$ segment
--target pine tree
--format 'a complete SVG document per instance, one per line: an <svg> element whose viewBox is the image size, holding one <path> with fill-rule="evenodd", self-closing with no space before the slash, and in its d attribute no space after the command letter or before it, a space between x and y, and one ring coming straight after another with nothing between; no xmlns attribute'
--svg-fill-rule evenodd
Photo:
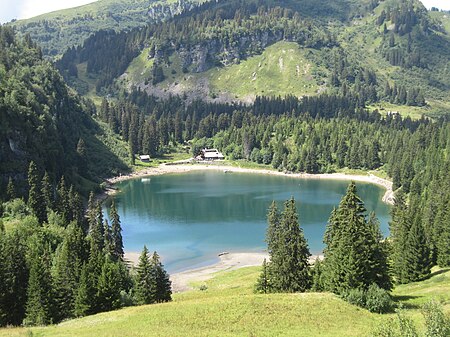
<svg viewBox="0 0 450 337"><path fill-rule="evenodd" d="M62 176L59 183L57 187L57 208L59 212L65 220L65 221L70 222L71 214L71 207L69 201L70 203L69 193L66 185L64 176Z"/></svg>
<svg viewBox="0 0 450 337"><path fill-rule="evenodd" d="M380 224L374 212L371 212L369 216L368 225L372 233L373 238L372 243L372 247L370 247L370 253L371 255L369 259L370 263L370 269L371 273L370 280L381 288L387 290L392 290L392 284L390 266L388 262L389 258L388 253L388 248L385 241L383 240L383 236L380 229Z"/></svg>
<svg viewBox="0 0 450 337"><path fill-rule="evenodd" d="M117 262L110 261L107 257L102 267L101 273L98 280L98 292L97 296L98 302L98 306L100 311L107 311L114 310L120 308L121 304L120 298L120 293L122 289L120 270Z"/></svg>
<svg viewBox="0 0 450 337"><path fill-rule="evenodd" d="M50 210L54 208L54 195L53 190L48 173L46 170L42 179L42 193L45 205L47 210Z"/></svg>
<svg viewBox="0 0 450 337"><path fill-rule="evenodd" d="M55 258L54 266L52 272L53 285L55 296L55 303L57 316L56 321L71 317L74 312L75 306L75 301L77 286L80 279L81 268L86 251L84 236L80 227L75 223L71 223L67 228L64 240L58 248Z"/></svg>
<svg viewBox="0 0 450 337"><path fill-rule="evenodd" d="M150 262L153 270L152 274L154 275L156 288L155 287L154 298L157 303L159 303L171 301L171 293L172 295L171 286L171 282L167 273L164 269L159 256L155 250L152 256Z"/></svg>
<svg viewBox="0 0 450 337"><path fill-rule="evenodd" d="M430 252L428 248L425 235L421 221L416 219L412 224L408 234L406 243L403 254L404 254L405 266L405 278L401 281L411 282L418 281L428 276L431 270L430 261Z"/></svg>
<svg viewBox="0 0 450 337"><path fill-rule="evenodd" d="M29 194L28 199L28 203L33 213L38 219L41 224L47 220L47 216L46 209L43 198L37 170L36 164L32 161L29 166L28 176Z"/></svg>
<svg viewBox="0 0 450 337"><path fill-rule="evenodd" d="M139 304L149 304L155 302L156 290L156 285L154 273L150 260L149 251L145 245L139 258L139 262L137 268L136 283L135 287L136 301Z"/></svg>
<svg viewBox="0 0 450 337"><path fill-rule="evenodd" d="M93 210L88 212L90 218L89 219L90 224L89 235L91 242L95 245L98 252L102 252L105 246L105 232L104 228L103 215L100 203L96 203L95 211Z"/></svg>
<svg viewBox="0 0 450 337"><path fill-rule="evenodd" d="M324 252L324 274L326 289L339 294L345 291L357 288L365 290L373 283L390 290L390 282L385 251L381 243L378 222L373 219L367 223L365 216L366 210L363 202L356 193L356 186L353 181L349 186L345 195L342 199L337 210L332 211L324 238L325 247Z"/></svg>
<svg viewBox="0 0 450 337"><path fill-rule="evenodd" d="M267 217L268 225L266 236L266 242L268 246L268 251L270 255L277 246L279 233L280 221L281 216L276 205L275 201L273 201L269 209Z"/></svg>
<svg viewBox="0 0 450 337"><path fill-rule="evenodd" d="M269 272L271 276L271 287L273 291L280 292L303 292L310 288L311 284L311 278L309 272L309 264L308 260L310 255L308 247L302 231L299 225L297 212L295 204L295 200L292 198L285 202L284 210L282 214L278 232L274 246L270 254L270 259Z"/></svg>
<svg viewBox="0 0 450 337"><path fill-rule="evenodd" d="M255 288L255 292L260 293L269 293L271 288L270 285L270 280L267 262L266 261L264 258L262 266L262 271L257 281Z"/></svg>
<svg viewBox="0 0 450 337"><path fill-rule="evenodd" d="M403 283L408 282L408 277L407 262L404 254L406 247L409 233L411 226L411 222L407 212L408 211L404 195L400 193L396 195L394 206L391 213L390 232L390 236L392 248L392 252L391 257L393 265L393 270L397 283Z"/></svg>
<svg viewBox="0 0 450 337"><path fill-rule="evenodd" d="M17 198L16 189L13 182L11 177L9 177L7 187L7 196L8 200L11 200Z"/></svg>
<svg viewBox="0 0 450 337"><path fill-rule="evenodd" d="M80 274L80 279L76 291L74 302L74 309L73 313L75 317L82 317L87 315L91 313L91 310L93 306L92 301L93 296L95 292L91 283L87 265L83 264Z"/></svg>
<svg viewBox="0 0 450 337"><path fill-rule="evenodd" d="M24 238L20 235L19 231L14 231L8 234L0 233L0 322L0 326L12 325L16 326L21 324L25 316L25 308L27 297L27 284L29 275L29 271L27 267L26 258L27 249Z"/></svg>
<svg viewBox="0 0 450 337"><path fill-rule="evenodd" d="M50 271L51 265L51 258L48 248L44 248L41 253L33 252L30 262L30 271L27 290L26 316L24 321L25 325L45 325L53 322L53 314L54 312L52 300L52 280Z"/></svg>
<svg viewBox="0 0 450 337"><path fill-rule="evenodd" d="M123 260L124 252L123 247L122 230L119 215L116 208L115 202L113 201L111 206L110 213L112 237L113 251L113 255L116 260Z"/></svg>
<svg viewBox="0 0 450 337"><path fill-rule="evenodd" d="M322 262L320 258L316 258L316 259L313 266L312 275L312 285L311 289L316 292L320 292L325 290L323 276L323 267Z"/></svg>

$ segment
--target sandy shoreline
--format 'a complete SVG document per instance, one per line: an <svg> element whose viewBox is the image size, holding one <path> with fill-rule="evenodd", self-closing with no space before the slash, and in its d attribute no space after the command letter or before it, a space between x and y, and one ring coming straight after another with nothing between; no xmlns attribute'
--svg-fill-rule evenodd
<svg viewBox="0 0 450 337"><path fill-rule="evenodd" d="M214 277L215 273L223 271L229 271L245 267L256 266L261 266L264 259L269 260L269 255L265 252L244 252L242 253L227 253L219 256L220 261L212 265L171 274L170 278L172 282L172 290L174 293L187 291L193 289L190 284L193 282L199 282L206 281ZM133 252L125 252L125 259L136 265L140 254ZM324 258L321 256L314 255L310 257L310 263L312 263L318 258Z"/></svg>
<svg viewBox="0 0 450 337"><path fill-rule="evenodd" d="M209 164L203 163L190 164L186 162L178 164L162 164L157 167L147 168L137 172L119 176L106 180L108 186L104 198L116 192L113 186L116 183L130 179L149 176L155 176L164 174L189 172L199 170L206 170L226 172L232 172L260 174L283 176L287 176L296 178L315 179L342 180L352 180L358 182L363 182L372 183L387 189L381 201L392 205L394 202L394 194L392 190L392 182L388 180L380 178L372 174L362 175L356 175L339 173L323 174L295 173L288 173L267 169L256 169L236 167L218 163Z"/></svg>
<svg viewBox="0 0 450 337"><path fill-rule="evenodd" d="M378 177L372 174L362 175L349 175L340 173L324 174L292 173L286 173L268 169L253 169L230 166L220 163L197 163L193 164L185 161L178 164L163 164L157 167L148 168L125 175L123 175L106 180L107 190L97 198L104 199L113 194L118 190L113 187L116 183L130 179L151 176L173 173L182 173L200 170L262 174L312 179L347 180L372 183L387 189L381 201L392 205L394 201L394 194L392 190L392 182ZM253 252L243 252L241 253L230 253L220 256L220 261L216 264L172 274L171 276L173 292L180 292L192 289L189 283L205 281L212 278L218 271L231 270L251 266L260 266L264 258L268 259L267 253L261 252L257 253ZM139 253L133 252L125 252L125 258L133 264L137 264ZM318 256L312 256L310 260L312 263Z"/></svg>

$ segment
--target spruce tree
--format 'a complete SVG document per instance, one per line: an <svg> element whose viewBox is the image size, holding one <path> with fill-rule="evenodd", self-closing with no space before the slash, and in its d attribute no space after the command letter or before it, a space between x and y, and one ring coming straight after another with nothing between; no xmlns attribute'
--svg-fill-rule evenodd
<svg viewBox="0 0 450 337"><path fill-rule="evenodd" d="M111 231L113 250L113 255L116 260L123 260L124 252L123 247L122 230L119 215L116 208L115 202L113 200L110 211L111 227Z"/></svg>
<svg viewBox="0 0 450 337"><path fill-rule="evenodd" d="M309 289L311 285L311 279L309 271L309 264L308 260L310 255L306 240L299 225L297 212L295 204L295 200L292 198L286 201L284 207L276 237L270 256L271 261L269 267L271 279L271 290L278 292L303 292Z"/></svg>
<svg viewBox="0 0 450 337"><path fill-rule="evenodd" d="M260 293L269 293L271 288L270 285L270 280L267 262L266 261L264 258L262 266L262 271L259 277L255 286L255 292Z"/></svg>
<svg viewBox="0 0 450 337"><path fill-rule="evenodd" d="M403 281L410 282L418 281L428 276L429 276L431 270L430 261L430 252L428 248L424 231L421 221L417 219L413 222L408 234L404 252L405 268L405 275Z"/></svg>
<svg viewBox="0 0 450 337"><path fill-rule="evenodd" d="M47 220L47 216L46 209L43 198L36 165L33 161L29 164L28 177L29 192L28 199L28 204L31 209L33 213L38 219L41 224Z"/></svg>
<svg viewBox="0 0 450 337"><path fill-rule="evenodd" d="M65 221L70 222L71 218L71 210L69 192L66 185L64 176L62 176L59 183L57 187L57 209L62 216L65 220Z"/></svg>
<svg viewBox="0 0 450 337"><path fill-rule="evenodd" d="M88 269L87 264L83 264L81 269L79 282L77 286L74 302L74 309L73 313L75 317L82 317L87 315L91 313L91 310L93 306L92 299L95 292L93 288L94 288L90 281L90 277Z"/></svg>
<svg viewBox="0 0 450 337"><path fill-rule="evenodd" d="M398 283L405 283L408 279L406 262L404 254L411 225L410 224L410 219L407 213L407 207L403 193L398 193L395 198L394 206L391 212L391 222L389 223L390 229L390 237L392 249L391 257L393 265L393 272Z"/></svg>
<svg viewBox="0 0 450 337"><path fill-rule="evenodd" d="M320 292L325 290L323 276L323 267L322 262L320 258L316 258L316 259L313 266L312 273L312 285L311 289L316 292Z"/></svg>
<svg viewBox="0 0 450 337"><path fill-rule="evenodd" d="M120 298L120 293L122 289L120 270L119 269L118 263L114 262L107 258L106 258L104 263L102 267L101 273L98 280L98 292L97 296L98 302L98 306L100 311L107 311L114 310L120 308L121 304Z"/></svg>
<svg viewBox="0 0 450 337"><path fill-rule="evenodd" d="M373 240L371 241L372 245L370 248L370 252L371 256L369 258L370 264L369 268L372 275L370 275L370 281L376 284L381 288L387 290L391 290L392 288L391 272L389 262L388 264L389 258L387 243L383 240L383 236L380 229L380 224L374 212L371 212L369 216L368 225L372 232Z"/></svg>
<svg viewBox="0 0 450 337"><path fill-rule="evenodd" d="M268 251L270 255L278 246L278 242L280 222L280 217L281 217L276 204L274 200L269 209L267 217L268 225L266 236L266 242L268 246Z"/></svg>
<svg viewBox="0 0 450 337"><path fill-rule="evenodd" d="M352 289L361 289L366 290L373 282L384 288L390 289L390 282L387 264L387 257L381 242L381 236L378 226L378 222L373 219L368 222L365 215L366 211L364 204L357 194L356 186L353 181L349 186L337 209L332 212L324 238L325 247L324 252L324 276L326 289L339 294Z"/></svg>
<svg viewBox="0 0 450 337"><path fill-rule="evenodd" d="M156 290L156 285L154 273L150 260L149 251L145 245L139 259L137 270L135 286L135 290L136 302L139 304L149 304L155 302Z"/></svg>
<svg viewBox="0 0 450 337"><path fill-rule="evenodd" d="M155 286L156 286L154 294L154 298L157 303L159 303L171 301L171 293L172 295L171 286L171 282L168 275L163 266L160 260L160 258L156 251L155 251L152 256L150 261L153 271L152 273L155 279Z"/></svg>
<svg viewBox="0 0 450 337"><path fill-rule="evenodd" d="M21 324L25 316L25 308L27 297L27 286L29 274L26 261L27 247L25 243L25 239L17 229L10 233L0 233L0 275L1 279L0 284L0 326L13 325L17 326Z"/></svg>
<svg viewBox="0 0 450 337"><path fill-rule="evenodd" d="M30 271L27 290L26 316L24 321L25 325L44 325L52 323L54 318L53 315L54 314L52 290L52 281L50 269L51 267L51 259L49 249L44 247L43 252L33 252L30 261Z"/></svg>
<svg viewBox="0 0 450 337"><path fill-rule="evenodd" d="M92 244L96 245L97 251L102 252L105 246L105 229L103 219L103 215L100 203L97 203L95 208L92 212L88 210L89 221L90 223L89 234Z"/></svg>
<svg viewBox="0 0 450 337"><path fill-rule="evenodd" d="M43 175L41 186L42 184L42 194L47 211L53 209L54 207L54 195L53 190L48 173L45 170L44 177Z"/></svg>
<svg viewBox="0 0 450 337"><path fill-rule="evenodd" d="M52 272L52 277L54 285L55 301L57 315L56 322L72 316L75 308L75 301L77 286L80 279L81 268L86 251L85 243L83 233L80 227L75 223L71 223L67 228L64 240L57 250L54 264Z"/></svg>
<svg viewBox="0 0 450 337"><path fill-rule="evenodd" d="M11 200L17 198L16 189L14 185L13 181L11 177L9 177L7 187L7 196L8 200Z"/></svg>

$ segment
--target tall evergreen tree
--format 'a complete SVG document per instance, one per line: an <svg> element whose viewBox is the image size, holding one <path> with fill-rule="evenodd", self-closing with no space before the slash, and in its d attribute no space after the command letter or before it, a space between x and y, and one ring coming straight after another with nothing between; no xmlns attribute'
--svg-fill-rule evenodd
<svg viewBox="0 0 450 337"><path fill-rule="evenodd" d="M123 260L124 252L123 247L122 230L119 215L116 208L115 202L113 200L110 211L111 227L111 231L113 250L113 255L116 260Z"/></svg>
<svg viewBox="0 0 450 337"><path fill-rule="evenodd" d="M324 238L326 246L324 253L324 273L326 288L331 291L339 294L348 290L357 288L366 289L373 283L377 283L381 287L390 288L386 257L380 241L380 235L377 222L373 220L368 222L365 215L366 211L364 204L357 194L356 186L353 181L349 186L337 209L332 212Z"/></svg>
<svg viewBox="0 0 450 337"><path fill-rule="evenodd" d="M153 271L152 273L155 279L154 283L156 287L155 286L154 298L157 303L159 303L171 301L171 293L172 295L171 286L171 282L168 275L163 266L160 260L160 258L156 251L155 251L152 256L150 261Z"/></svg>
<svg viewBox="0 0 450 337"><path fill-rule="evenodd" d="M73 313L75 317L82 317L87 315L91 313L94 305L92 304L95 293L95 290L93 285L92 285L87 264L83 264L81 269L79 282L76 291L74 301L74 311Z"/></svg>
<svg viewBox="0 0 450 337"><path fill-rule="evenodd" d="M7 191L7 196L8 200L16 199L17 195L15 186L11 177L9 177L7 187L6 193Z"/></svg>
<svg viewBox="0 0 450 337"><path fill-rule="evenodd" d="M311 287L311 277L309 271L309 264L308 260L310 255L308 247L302 231L299 225L297 212L295 204L295 200L292 198L285 202L283 213L280 216L274 203L271 206L268 213L269 227L267 233L267 240L269 247L270 262L269 266L270 284L270 290L277 292L290 292L305 291Z"/></svg>
<svg viewBox="0 0 450 337"><path fill-rule="evenodd" d="M268 265L265 258L264 260L263 260L261 275L260 273L260 275L257 281L255 288L255 292L260 293L269 293L271 289L270 284L270 278L269 274Z"/></svg>
<svg viewBox="0 0 450 337"><path fill-rule="evenodd" d="M101 273L98 280L98 292L97 296L99 309L101 311L107 311L114 310L120 308L121 304L120 297L120 293L122 289L121 277L118 263L114 262L107 258L106 258L104 263L102 267Z"/></svg>
<svg viewBox="0 0 450 337"><path fill-rule="evenodd" d="M31 160L29 167L28 174L28 182L29 188L28 203L33 213L38 219L41 224L47 220L47 216L46 209L43 198L38 174L36 164Z"/></svg>
<svg viewBox="0 0 450 337"><path fill-rule="evenodd" d="M424 231L421 221L420 222L417 218L412 224L408 234L404 252L405 268L405 278L401 281L411 282L418 281L429 275L431 270L430 261L430 252L428 248Z"/></svg>
<svg viewBox="0 0 450 337"><path fill-rule="evenodd" d="M29 272L26 261L27 248L23 238L17 229L10 233L0 233L0 275L1 279L0 286L0 326L13 325L20 325L25 317L25 308L27 297L27 288Z"/></svg>
<svg viewBox="0 0 450 337"><path fill-rule="evenodd" d="M48 174L46 170L43 176L41 186L42 184L42 193L45 205L47 210L55 208L54 207L54 196L53 189L51 184L49 175Z"/></svg>
<svg viewBox="0 0 450 337"><path fill-rule="evenodd" d="M145 245L139 259L137 269L135 290L136 302L139 304L149 304L155 302L156 290L156 285L154 273L150 260L149 251Z"/></svg>
<svg viewBox="0 0 450 337"><path fill-rule="evenodd" d="M53 267L52 274L56 313L56 322L72 316L75 308L75 301L77 286L80 279L81 268L86 252L85 242L82 230L77 224L73 222L67 228L64 240L57 250Z"/></svg>
<svg viewBox="0 0 450 337"><path fill-rule="evenodd" d="M25 325L45 325L53 322L54 309L52 301L53 299L52 293L51 262L50 252L48 247L42 247L42 252L37 251L33 252L29 262L30 266L30 271L27 292L26 317L24 321ZM42 242L38 243L36 242L37 245L46 245Z"/></svg>
<svg viewBox="0 0 450 337"><path fill-rule="evenodd" d="M409 217L407 213L408 209L405 201L405 197L402 193L398 193L395 198L394 206L391 212L390 233L390 237L392 249L391 257L393 265L393 271L397 282L404 283L408 280L406 261L404 254L411 225Z"/></svg>

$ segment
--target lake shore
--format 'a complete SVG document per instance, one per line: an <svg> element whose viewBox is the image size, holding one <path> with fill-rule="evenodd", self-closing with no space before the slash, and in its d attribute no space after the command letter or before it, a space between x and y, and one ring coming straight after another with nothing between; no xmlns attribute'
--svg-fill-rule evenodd
<svg viewBox="0 0 450 337"><path fill-rule="evenodd" d="M339 173L321 174L297 173L287 173L268 169L244 168L227 165L219 162L209 163L189 163L187 160L182 162L170 164L162 164L157 167L148 168L128 174L115 177L106 180L107 188L105 192L100 197L101 200L117 192L113 185L119 182L140 177L153 176L172 173L182 173L200 170L206 170L215 171L260 174L295 177L293 178L314 179L343 180L352 180L358 182L363 182L372 183L382 187L387 191L383 196L382 201L390 205L394 205L394 194L392 188L392 182L369 173L366 175L359 175Z"/></svg>
<svg viewBox="0 0 450 337"><path fill-rule="evenodd" d="M191 163L187 161L182 162L170 164L162 164L157 167L150 167L128 174L115 177L107 180L107 189L99 198L104 199L113 194L118 190L113 185L126 180L173 173L183 173L200 170L217 171L225 173L233 173L231 172L287 176L296 178L311 179L348 180L370 183L383 187L386 191L381 201L392 205L394 201L394 194L392 190L392 182L378 177L372 174L362 175L345 174L341 173L321 174L295 173L287 173L269 169L243 168L224 164L219 162L209 163ZM191 283L205 281L211 279L216 272L233 270L244 267L257 266L262 265L264 258L268 259L268 254L263 252L244 252L236 253L232 252L219 256L220 261L214 264L199 268L192 269L172 274L170 278L172 282L173 293L187 291L192 289ZM131 263L137 265L140 253L134 252L125 252L125 259ZM314 262L317 257L321 258L320 255L310 257L310 262Z"/></svg>
<svg viewBox="0 0 450 337"><path fill-rule="evenodd" d="M222 253L219 257L220 261L214 264L207 266L188 270L171 274L170 278L172 282L172 291L175 293L187 291L193 289L191 284L195 282L204 282L214 277L214 274L223 271L230 271L245 267L257 266L261 266L264 259L269 260L269 255L265 252L242 252L238 253ZM131 252L127 252L125 255L125 259L135 265L138 263L139 253ZM315 255L310 257L310 263L312 263L318 258L316 257L322 258L322 256L317 256Z"/></svg>

